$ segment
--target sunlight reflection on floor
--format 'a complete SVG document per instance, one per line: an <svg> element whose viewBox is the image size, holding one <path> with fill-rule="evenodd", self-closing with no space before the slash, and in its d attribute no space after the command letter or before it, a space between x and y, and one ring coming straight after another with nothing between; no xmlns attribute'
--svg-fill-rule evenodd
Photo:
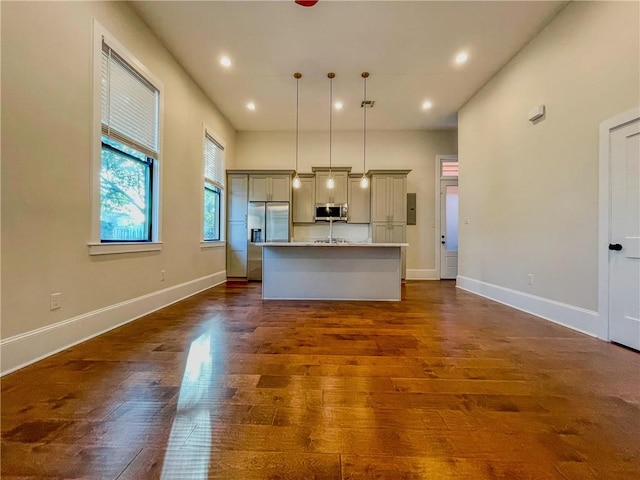
<svg viewBox="0 0 640 480"><path fill-rule="evenodd" d="M174 419L163 464L161 479L166 480L184 479L197 480L208 478L211 443L211 431L212 411L215 407L216 385L223 370L224 346L224 330L221 325L212 324L211 329L193 341L190 347L184 374L179 394L176 415ZM194 430L197 430L197 441L191 442L189 447L182 447Z"/></svg>

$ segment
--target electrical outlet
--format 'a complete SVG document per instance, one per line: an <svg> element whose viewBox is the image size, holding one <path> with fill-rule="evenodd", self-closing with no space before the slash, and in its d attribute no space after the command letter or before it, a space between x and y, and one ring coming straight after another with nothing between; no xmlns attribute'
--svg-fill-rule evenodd
<svg viewBox="0 0 640 480"><path fill-rule="evenodd" d="M160 273L160 281L165 281L165 275L166 271L165 270L161 270Z"/></svg>
<svg viewBox="0 0 640 480"><path fill-rule="evenodd" d="M54 293L50 295L50 310L53 310L60 309L62 305L61 304L61 293Z"/></svg>
<svg viewBox="0 0 640 480"><path fill-rule="evenodd" d="M527 277L527 281L528 285L533 285L534 283L534 275L532 274L528 274Z"/></svg>
<svg viewBox="0 0 640 480"><path fill-rule="evenodd" d="M465 216L464 219L464 224L468 224L470 223L470 219L469 216Z"/></svg>

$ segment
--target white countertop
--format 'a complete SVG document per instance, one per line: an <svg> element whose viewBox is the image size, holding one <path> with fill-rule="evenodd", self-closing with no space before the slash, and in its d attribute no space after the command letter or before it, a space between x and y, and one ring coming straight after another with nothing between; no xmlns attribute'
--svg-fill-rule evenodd
<svg viewBox="0 0 640 480"><path fill-rule="evenodd" d="M335 243L329 243L308 241L310 242L278 242L258 243L254 244L258 246L275 247L346 247L406 247L410 245L407 243L349 243L345 242Z"/></svg>

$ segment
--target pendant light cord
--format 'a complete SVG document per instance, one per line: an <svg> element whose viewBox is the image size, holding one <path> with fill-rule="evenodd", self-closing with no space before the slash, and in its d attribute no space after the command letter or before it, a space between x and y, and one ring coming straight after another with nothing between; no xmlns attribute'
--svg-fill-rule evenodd
<svg viewBox="0 0 640 480"><path fill-rule="evenodd" d="M329 73L330 83L330 129L329 134L330 138L329 149L329 155L330 165L329 174L329 178L331 178L332 170L332 123L333 101L333 79L336 74Z"/></svg>
<svg viewBox="0 0 640 480"><path fill-rule="evenodd" d="M299 80L302 76L302 74L298 72L292 74L296 80L296 115L295 138L295 175L293 179L293 188L296 189L300 188L301 182L298 172L299 148Z"/></svg>
<svg viewBox="0 0 640 480"><path fill-rule="evenodd" d="M329 177L331 177L331 145L333 141L332 135L333 133L333 77L328 77L332 80L329 84Z"/></svg>
<svg viewBox="0 0 640 480"><path fill-rule="evenodd" d="M366 167L366 145L367 123L367 81L368 73L364 72L362 75L364 79L364 92L363 115L363 176L365 175Z"/></svg>
<svg viewBox="0 0 640 480"><path fill-rule="evenodd" d="M299 79L301 75L297 73L294 75L296 79L296 144L295 151L296 167L295 165L296 171L296 175L298 168L298 160L299 138Z"/></svg>

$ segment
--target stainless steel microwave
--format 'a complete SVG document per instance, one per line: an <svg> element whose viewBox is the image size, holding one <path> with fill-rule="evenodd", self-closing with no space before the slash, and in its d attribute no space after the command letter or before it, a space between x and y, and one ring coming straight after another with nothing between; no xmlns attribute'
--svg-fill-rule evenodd
<svg viewBox="0 0 640 480"><path fill-rule="evenodd" d="M348 206L346 203L338 204L328 203L323 204L316 204L315 211L315 221L347 221L348 217Z"/></svg>

